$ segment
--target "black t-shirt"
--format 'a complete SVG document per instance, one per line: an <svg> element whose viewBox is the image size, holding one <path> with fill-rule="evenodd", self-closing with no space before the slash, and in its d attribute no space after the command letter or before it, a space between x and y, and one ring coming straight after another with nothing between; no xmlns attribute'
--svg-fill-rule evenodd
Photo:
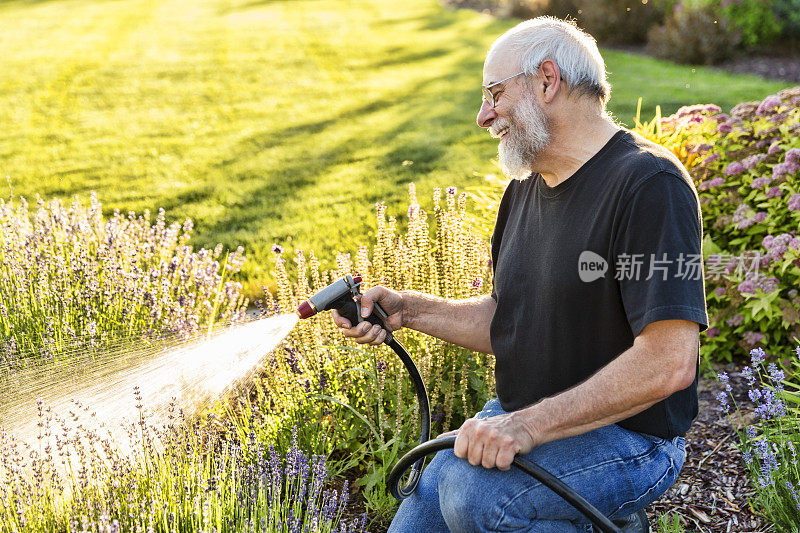
<svg viewBox="0 0 800 533"><path fill-rule="evenodd" d="M707 328L701 249L702 225L697 194L687 171L670 151L626 130L619 130L606 145L567 180L550 188L538 173L509 184L502 199L492 241L496 310L491 323L491 345L496 358L497 393L502 406L507 411L517 410L581 383L632 345L635 337L651 322L668 319L683 319L699 323L701 332ZM698 411L697 377L692 385L638 414L617 423L624 428L665 438L685 434Z"/></svg>

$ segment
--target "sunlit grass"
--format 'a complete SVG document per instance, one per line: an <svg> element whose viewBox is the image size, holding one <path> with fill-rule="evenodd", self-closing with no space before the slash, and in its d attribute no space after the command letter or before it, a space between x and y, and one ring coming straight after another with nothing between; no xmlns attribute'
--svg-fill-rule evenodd
<svg viewBox="0 0 800 533"><path fill-rule="evenodd" d="M467 10L447 10L434 0L286 0L116 0L107 3L84 0L12 1L0 2L0 172L10 175L9 187L0 182L0 195L65 197L97 191L107 212L164 208L176 221L191 216L197 227L195 245L213 246L219 241L232 250L243 244L250 259L243 270L253 289L271 278L266 257L273 241L291 248L314 248L322 261L332 267L334 251L351 251L371 233L372 215L364 207L383 200L390 207L402 206L407 184L414 180L424 191L436 186L477 184L483 174L495 172L496 142L474 125L484 53L494 38L512 24ZM651 116L657 103L668 114L682 104L713 101L724 107L774 92L781 84L674 65L610 50L606 53L614 91L610 108L621 121L631 124L637 97L644 96L643 115Z"/></svg>

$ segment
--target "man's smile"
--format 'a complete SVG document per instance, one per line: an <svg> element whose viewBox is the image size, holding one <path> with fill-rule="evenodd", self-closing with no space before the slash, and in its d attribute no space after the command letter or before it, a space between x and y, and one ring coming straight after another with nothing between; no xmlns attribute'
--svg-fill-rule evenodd
<svg viewBox="0 0 800 533"><path fill-rule="evenodd" d="M505 137L508 133L510 128L509 126L506 126L501 129L496 130L493 128L490 129L490 134L493 138L497 138L501 139Z"/></svg>

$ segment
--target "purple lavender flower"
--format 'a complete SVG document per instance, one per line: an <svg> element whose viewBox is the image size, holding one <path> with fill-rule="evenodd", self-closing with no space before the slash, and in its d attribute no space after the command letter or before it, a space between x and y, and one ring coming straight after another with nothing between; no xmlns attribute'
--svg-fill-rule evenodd
<svg viewBox="0 0 800 533"><path fill-rule="evenodd" d="M782 400L779 398L775 390L767 388L763 388L757 400L752 400L758 404L754 411L756 415L763 420L766 420L783 417L786 413L786 407Z"/></svg>
<svg viewBox="0 0 800 533"><path fill-rule="evenodd" d="M756 380L756 376L755 375L752 367L749 366L742 369L742 374L747 381L749 386L751 387L755 384Z"/></svg>
<svg viewBox="0 0 800 533"><path fill-rule="evenodd" d="M472 282L471 286L474 288L479 288L482 286L483 280L480 278L475 278Z"/></svg>
<svg viewBox="0 0 800 533"><path fill-rule="evenodd" d="M454 195L456 194L457 190L455 186L448 186L446 190L447 194Z"/></svg>
<svg viewBox="0 0 800 533"><path fill-rule="evenodd" d="M793 486L791 482L787 480L785 483L785 485L789 491L795 503L796 508L800 511L800 492Z"/></svg>
<svg viewBox="0 0 800 533"><path fill-rule="evenodd" d="M728 394L724 392L720 392L715 396L720 405L720 409L725 413L728 413L730 409L730 406L728 402Z"/></svg>
<svg viewBox="0 0 800 533"><path fill-rule="evenodd" d="M751 401L755 403L756 403L761 400L762 396L762 392L761 389L752 389L748 391L748 396Z"/></svg>
<svg viewBox="0 0 800 533"><path fill-rule="evenodd" d="M777 388L782 388L782 382L785 378L785 374L783 370L777 368L777 364L771 362L768 366L768 374L770 379Z"/></svg>
<svg viewBox="0 0 800 533"><path fill-rule="evenodd" d="M273 243L272 248L271 247L272 252L278 254L282 254L283 252L283 247L275 243Z"/></svg>
<svg viewBox="0 0 800 533"><path fill-rule="evenodd" d="M762 364L765 360L767 355L763 348L755 348L750 351L751 365L754 369L758 365Z"/></svg>

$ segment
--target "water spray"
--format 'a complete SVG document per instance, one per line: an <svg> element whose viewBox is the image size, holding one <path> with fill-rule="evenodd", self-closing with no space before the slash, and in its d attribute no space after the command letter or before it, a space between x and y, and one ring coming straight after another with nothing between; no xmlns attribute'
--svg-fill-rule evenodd
<svg viewBox="0 0 800 533"><path fill-rule="evenodd" d="M421 426L420 444L403 456L395 465L389 475L388 490L398 500L405 499L415 491L421 475L425 458L429 455L438 451L454 447L456 436L442 437L430 440L430 417L428 395L418 369L405 349L386 328L384 321L388 315L379 304L375 303L373 312L366 318L361 317L361 295L360 288L362 277L348 275L319 291L298 307L297 312L300 318L308 318L320 312L334 309L354 326L364 321L379 325L386 330L386 338L383 342L393 349L403 362L414 383L418 400ZM516 456L512 464L545 485L567 501L587 518L601 531L608 533L622 533L621 529L584 498L570 487L539 465L522 457ZM405 486L401 486L401 478L410 469L411 471L409 479Z"/></svg>

